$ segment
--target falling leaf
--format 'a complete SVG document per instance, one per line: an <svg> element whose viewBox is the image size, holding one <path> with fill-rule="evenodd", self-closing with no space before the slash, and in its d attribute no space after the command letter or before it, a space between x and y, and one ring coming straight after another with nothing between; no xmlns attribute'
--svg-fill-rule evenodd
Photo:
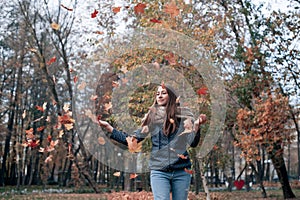
<svg viewBox="0 0 300 200"><path fill-rule="evenodd" d="M186 118L188 119L184 120L184 128L185 128L183 132L178 135L180 136L187 133L191 133L193 130L193 124L191 118Z"/></svg>
<svg viewBox="0 0 300 200"><path fill-rule="evenodd" d="M65 103L67 104L64 104L63 108L64 112L68 113L66 112L68 112L70 108L70 104L69 103Z"/></svg>
<svg viewBox="0 0 300 200"><path fill-rule="evenodd" d="M104 138L105 137L101 137L101 135L98 139L98 143L101 145L104 145L106 142Z"/></svg>
<svg viewBox="0 0 300 200"><path fill-rule="evenodd" d="M37 104L36 109L42 112L44 112L44 108L42 106L38 106Z"/></svg>
<svg viewBox="0 0 300 200"><path fill-rule="evenodd" d="M187 159L188 157L182 154L177 154L179 158L183 159Z"/></svg>
<svg viewBox="0 0 300 200"><path fill-rule="evenodd" d="M69 123L71 124L64 124L65 128L68 130L69 130L73 129L73 123Z"/></svg>
<svg viewBox="0 0 300 200"><path fill-rule="evenodd" d="M53 157L53 155L49 155L45 160L44 162L47 163L51 162Z"/></svg>
<svg viewBox="0 0 300 200"><path fill-rule="evenodd" d="M173 53L169 53L168 55L163 58L166 58L164 59L168 61L170 65L176 65L177 64L175 56Z"/></svg>
<svg viewBox="0 0 300 200"><path fill-rule="evenodd" d="M113 173L113 176L120 177L121 173L121 172L118 171L118 172Z"/></svg>
<svg viewBox="0 0 300 200"><path fill-rule="evenodd" d="M148 133L149 131L149 127L147 126L143 126L141 132L142 133Z"/></svg>
<svg viewBox="0 0 300 200"><path fill-rule="evenodd" d="M94 101L99 97L97 95L91 95L90 100Z"/></svg>
<svg viewBox="0 0 300 200"><path fill-rule="evenodd" d="M188 173L189 174L193 174L194 172L195 171L185 168L184 167L184 171Z"/></svg>
<svg viewBox="0 0 300 200"><path fill-rule="evenodd" d="M179 104L180 102L180 97L179 95L176 99L176 104Z"/></svg>
<svg viewBox="0 0 300 200"><path fill-rule="evenodd" d="M73 80L75 84L78 80L78 76L75 76L73 79Z"/></svg>
<svg viewBox="0 0 300 200"><path fill-rule="evenodd" d="M61 3L61 7L62 7L68 11L73 11L73 9L71 8L69 8L65 6L62 4Z"/></svg>
<svg viewBox="0 0 300 200"><path fill-rule="evenodd" d="M106 111L107 111L112 108L112 102L108 102L110 103L105 103L104 106L103 110L104 109Z"/></svg>
<svg viewBox="0 0 300 200"><path fill-rule="evenodd" d="M29 142L28 141L28 146L32 148L36 148L39 144L40 141L38 140L33 140Z"/></svg>
<svg viewBox="0 0 300 200"><path fill-rule="evenodd" d="M56 61L56 57L54 56L45 64L50 65Z"/></svg>
<svg viewBox="0 0 300 200"><path fill-rule="evenodd" d="M126 140L128 144L128 148L129 152L134 153L140 152L142 148L142 143L138 143L136 138L131 136L127 136L129 137L126 137Z"/></svg>
<svg viewBox="0 0 300 200"><path fill-rule="evenodd" d="M91 14L91 18L95 18L99 12L95 9L93 13Z"/></svg>
<svg viewBox="0 0 300 200"><path fill-rule="evenodd" d="M162 21L154 18L153 18L149 20L151 21L149 22L156 23L162 23Z"/></svg>
<svg viewBox="0 0 300 200"><path fill-rule="evenodd" d="M121 78L122 84L127 84L129 80L126 78Z"/></svg>
<svg viewBox="0 0 300 200"><path fill-rule="evenodd" d="M165 5L164 10L165 13L170 14L171 17L175 17L179 15L180 11L175 2L173 0L172 2Z"/></svg>
<svg viewBox="0 0 300 200"><path fill-rule="evenodd" d="M83 90L86 86L86 81L85 83L84 81L80 83L77 88L80 90Z"/></svg>
<svg viewBox="0 0 300 200"><path fill-rule="evenodd" d="M62 138L63 134L64 136L64 131L62 130L60 130L58 134L58 138Z"/></svg>
<svg viewBox="0 0 300 200"><path fill-rule="evenodd" d="M120 68L120 72L121 70L125 75L128 71L126 66L123 66Z"/></svg>
<svg viewBox="0 0 300 200"><path fill-rule="evenodd" d="M134 6L134 10L135 14L143 14L146 7L146 4L142 3L138 3L138 4Z"/></svg>
<svg viewBox="0 0 300 200"><path fill-rule="evenodd" d="M161 89L166 89L166 87L164 82L163 80L160 86L163 88Z"/></svg>
<svg viewBox="0 0 300 200"><path fill-rule="evenodd" d="M24 110L22 116L23 120L26 116L26 110Z"/></svg>
<svg viewBox="0 0 300 200"><path fill-rule="evenodd" d="M105 33L101 31L94 31L93 33L101 35Z"/></svg>
<svg viewBox="0 0 300 200"><path fill-rule="evenodd" d="M51 24L51 28L55 30L59 30L60 26L60 25L54 22L52 23Z"/></svg>
<svg viewBox="0 0 300 200"><path fill-rule="evenodd" d="M112 9L113 13L117 14L119 11L120 13L121 7L113 7Z"/></svg>
<svg viewBox="0 0 300 200"><path fill-rule="evenodd" d="M197 92L198 95L206 95L207 93L208 88L206 87L202 87L198 89Z"/></svg>
<svg viewBox="0 0 300 200"><path fill-rule="evenodd" d="M112 86L114 87L118 87L119 86L119 82L115 81L112 81Z"/></svg>
<svg viewBox="0 0 300 200"><path fill-rule="evenodd" d="M157 62L155 62L151 64L153 64L153 65L156 69L160 69L160 64Z"/></svg>
<svg viewBox="0 0 300 200"><path fill-rule="evenodd" d="M130 175L130 179L135 179L138 175L135 173L131 173Z"/></svg>
<svg viewBox="0 0 300 200"><path fill-rule="evenodd" d="M40 126L42 127L38 127L37 130L39 132L44 130L45 128L45 126Z"/></svg>

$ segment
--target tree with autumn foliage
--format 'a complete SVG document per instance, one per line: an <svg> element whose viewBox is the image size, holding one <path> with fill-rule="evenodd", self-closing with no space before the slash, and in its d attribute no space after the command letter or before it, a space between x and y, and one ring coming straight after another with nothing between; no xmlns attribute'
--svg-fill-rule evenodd
<svg viewBox="0 0 300 200"><path fill-rule="evenodd" d="M268 92L261 94L261 97L255 99L253 103L253 111L246 108L239 110L237 116L238 132L236 145L241 148L243 157L245 157L247 162L249 163L255 160L261 160L261 148L265 149L272 161L278 175L282 187L284 198L294 198L295 196L292 191L290 186L283 156L284 147L285 147L295 138L292 134L291 122L289 109L288 99L280 94Z"/></svg>

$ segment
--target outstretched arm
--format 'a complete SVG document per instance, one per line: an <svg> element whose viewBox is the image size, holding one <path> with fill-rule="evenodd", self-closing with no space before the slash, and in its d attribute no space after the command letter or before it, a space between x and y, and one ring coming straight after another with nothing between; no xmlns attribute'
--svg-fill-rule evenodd
<svg viewBox="0 0 300 200"><path fill-rule="evenodd" d="M204 114L200 114L198 118L194 123L194 130L196 134L194 139L190 146L192 147L196 147L198 144L200 140L201 135L201 131L200 126L201 125L205 123L207 119L206 120L206 115Z"/></svg>

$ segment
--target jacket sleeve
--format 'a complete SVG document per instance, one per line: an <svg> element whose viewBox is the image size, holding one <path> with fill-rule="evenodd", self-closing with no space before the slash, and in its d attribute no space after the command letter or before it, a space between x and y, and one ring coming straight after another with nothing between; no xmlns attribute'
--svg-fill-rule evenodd
<svg viewBox="0 0 300 200"><path fill-rule="evenodd" d="M129 136L127 133L120 131L114 128L110 136L110 138L122 144L127 145L128 145L126 138ZM140 137L140 131L139 129L135 131L133 136L137 139L138 142L142 141L145 138Z"/></svg>
<svg viewBox="0 0 300 200"><path fill-rule="evenodd" d="M198 131L197 131L195 136L194 139L190 145L190 147L197 147L197 146L199 143L201 135L201 128L199 128Z"/></svg>

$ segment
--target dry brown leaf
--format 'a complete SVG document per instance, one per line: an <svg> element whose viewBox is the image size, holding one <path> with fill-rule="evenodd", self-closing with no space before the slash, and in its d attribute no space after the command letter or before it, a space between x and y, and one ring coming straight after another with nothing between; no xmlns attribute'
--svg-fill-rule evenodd
<svg viewBox="0 0 300 200"><path fill-rule="evenodd" d="M126 139L126 140L128 144L128 148L129 152L134 153L141 152L142 147L142 143L138 143L136 138L131 136L128 136Z"/></svg>

